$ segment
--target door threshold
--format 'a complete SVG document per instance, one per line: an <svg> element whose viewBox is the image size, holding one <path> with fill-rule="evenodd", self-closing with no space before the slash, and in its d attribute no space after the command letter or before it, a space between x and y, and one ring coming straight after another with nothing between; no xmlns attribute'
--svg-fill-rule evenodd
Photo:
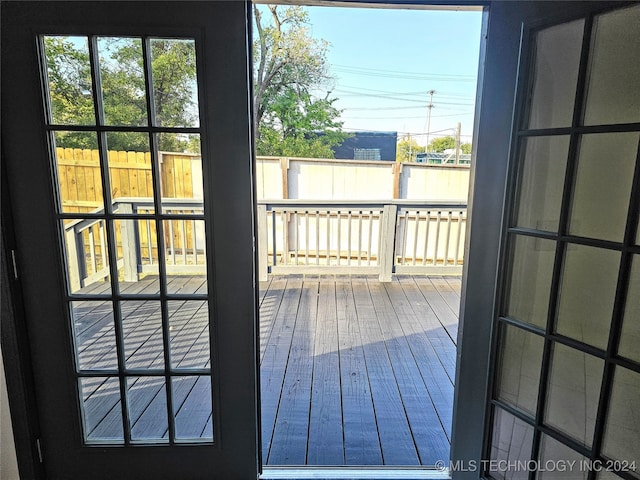
<svg viewBox="0 0 640 480"><path fill-rule="evenodd" d="M262 473L259 477L260 480L295 479L350 479L368 480L387 479L391 479L420 480L424 479L435 480L446 480L451 479L449 469L424 468L420 467L407 467L403 468L393 467L388 468L382 467L313 467L296 466L294 467L263 467Z"/></svg>

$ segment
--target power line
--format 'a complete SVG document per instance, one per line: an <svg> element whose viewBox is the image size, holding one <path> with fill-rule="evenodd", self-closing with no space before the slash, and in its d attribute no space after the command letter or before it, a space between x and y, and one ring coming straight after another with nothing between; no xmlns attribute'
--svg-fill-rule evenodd
<svg viewBox="0 0 640 480"><path fill-rule="evenodd" d="M360 75L379 76L390 78L401 78L426 79L448 81L456 81L471 82L476 81L476 75L446 74L440 74L416 72L411 72L363 67L359 67L348 65L333 64L332 67L336 70Z"/></svg>
<svg viewBox="0 0 640 480"><path fill-rule="evenodd" d="M416 91L412 92L399 92L386 90L382 90L366 88L359 86L355 86L340 84L337 88L355 89L358 91L364 91L375 92L394 95L403 96L410 96L414 95L419 96L425 96L425 97L429 94L423 90ZM439 92L439 97L446 98L466 99L474 101L475 97L456 93L446 92Z"/></svg>
<svg viewBox="0 0 640 480"><path fill-rule="evenodd" d="M357 116L341 115L341 118L352 119L362 119L366 120L371 119L371 120L398 119L423 119L425 115L413 116L384 116L380 117L364 116ZM442 115L433 115L432 118L455 117L465 115L473 115L475 112L464 112L466 113L461 113Z"/></svg>
<svg viewBox="0 0 640 480"><path fill-rule="evenodd" d="M390 95L381 94L365 93L349 90L338 89L334 89L333 92L339 93L345 93L348 95L342 95L338 97L339 99L345 96L354 96L374 98L381 99L387 99L405 102L424 104L425 99L420 99L416 98L414 99L397 97ZM438 102L438 105L466 106L474 106L475 103L446 102Z"/></svg>

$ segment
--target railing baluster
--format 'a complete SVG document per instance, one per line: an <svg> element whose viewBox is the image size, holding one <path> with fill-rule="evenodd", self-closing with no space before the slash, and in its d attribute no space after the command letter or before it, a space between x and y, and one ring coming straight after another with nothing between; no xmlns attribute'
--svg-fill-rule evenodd
<svg viewBox="0 0 640 480"><path fill-rule="evenodd" d="M361 265L362 253L362 211L361 209L358 213L358 258L357 265L359 266Z"/></svg>
<svg viewBox="0 0 640 480"><path fill-rule="evenodd" d="M276 214L275 210L271 210L272 235L272 241L273 251L272 249L273 257L273 261L272 265L275 266L277 265L277 221Z"/></svg>
<svg viewBox="0 0 640 480"><path fill-rule="evenodd" d="M326 258L326 264L330 266L330 231L331 215L331 211L327 209L327 228L326 243L327 247Z"/></svg>
<svg viewBox="0 0 640 480"><path fill-rule="evenodd" d="M441 211L437 211L436 222L435 242L434 253L434 266L437 266L437 260L439 241L440 232L441 216Z"/></svg>
<svg viewBox="0 0 640 480"><path fill-rule="evenodd" d="M416 264L417 251L418 237L419 224L420 216L420 212L416 210L416 213L414 225L414 237L413 252L412 265L415 266Z"/></svg>
<svg viewBox="0 0 640 480"><path fill-rule="evenodd" d="M307 209L305 212L305 264L308 265L310 264L309 257L309 213Z"/></svg>
<svg viewBox="0 0 640 480"><path fill-rule="evenodd" d="M448 264L449 252L449 246L451 233L452 223L452 213L453 212L449 211L447 217L447 226L445 246L443 265L443 266L447 266Z"/></svg>
<svg viewBox="0 0 640 480"><path fill-rule="evenodd" d="M401 249L401 253L400 264L405 266L406 262L407 237L408 225L408 219L409 211L405 210L402 217L403 221Z"/></svg>
<svg viewBox="0 0 640 480"><path fill-rule="evenodd" d="M339 209L337 212L337 255L336 253L337 261L337 265L340 266L341 264L341 223L342 213Z"/></svg>
<svg viewBox="0 0 640 480"><path fill-rule="evenodd" d="M289 214L287 210L283 210L281 217L283 226L282 230L283 234L283 250L282 259L284 266L289 264L289 225L288 218Z"/></svg>
<svg viewBox="0 0 640 480"><path fill-rule="evenodd" d="M423 255L423 260L422 265L424 266L427 264L428 250L429 235L430 219L431 219L430 214L430 210L426 210L426 222L425 237Z"/></svg>
<svg viewBox="0 0 640 480"><path fill-rule="evenodd" d="M370 266L371 264L372 242L373 224L373 211L369 211L369 219L368 238L367 265Z"/></svg>
<svg viewBox="0 0 640 480"><path fill-rule="evenodd" d="M350 266L351 264L351 251L352 229L352 214L351 210L349 210L347 220L348 218L348 244L347 261L347 265Z"/></svg>
<svg viewBox="0 0 640 480"><path fill-rule="evenodd" d="M320 229L319 224L320 220L319 211L317 210L315 215L316 219L315 227L316 231L316 265L319 265L320 251L320 242L319 244L320 236Z"/></svg>
<svg viewBox="0 0 640 480"><path fill-rule="evenodd" d="M182 254L183 264L187 266L187 239L186 226L186 222L183 218L183 220L181 220L182 236L181 234L182 243Z"/></svg>
<svg viewBox="0 0 640 480"><path fill-rule="evenodd" d="M153 244L152 239L151 220L145 220L147 229L147 235L148 253L149 261L152 266L153 264Z"/></svg>
<svg viewBox="0 0 640 480"><path fill-rule="evenodd" d="M194 265L198 265L197 241L197 237L196 224L195 220L191 220L191 226L193 234L193 261Z"/></svg>
<svg viewBox="0 0 640 480"><path fill-rule="evenodd" d="M294 250L295 265L299 265L298 256L299 245L298 230L298 214L297 210L294 210L293 215L293 222L292 220L294 231L294 246L295 252Z"/></svg>
<svg viewBox="0 0 640 480"><path fill-rule="evenodd" d="M88 230L88 234L90 254L90 260L93 271L92 273L97 273L97 263L95 249L95 245L94 226L91 226Z"/></svg>
<svg viewBox="0 0 640 480"><path fill-rule="evenodd" d="M458 211L458 218L457 223L458 221L458 226L456 238L456 244L454 262L454 266L457 266L459 263L459 255L460 243L462 227L462 217L463 213L462 211Z"/></svg>
<svg viewBox="0 0 640 480"><path fill-rule="evenodd" d="M169 227L170 243L171 257L172 265L176 265L176 257L175 250L174 237L173 224L173 220L169 220Z"/></svg>
<svg viewBox="0 0 640 480"><path fill-rule="evenodd" d="M108 265L107 256L106 233L105 235L105 220L101 220L99 223L100 248L100 256L102 263L102 267L104 268Z"/></svg>
<svg viewBox="0 0 640 480"><path fill-rule="evenodd" d="M381 264L381 250L383 239L382 241L383 227L383 223L382 219L384 214L384 210L379 211L377 216L378 220L378 245L376 259L377 257L376 264L379 267Z"/></svg>

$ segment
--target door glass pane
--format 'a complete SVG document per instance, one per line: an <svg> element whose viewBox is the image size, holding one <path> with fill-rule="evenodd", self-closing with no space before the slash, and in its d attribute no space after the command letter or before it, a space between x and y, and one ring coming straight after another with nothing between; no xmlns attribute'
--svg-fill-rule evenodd
<svg viewBox="0 0 640 480"><path fill-rule="evenodd" d="M623 324L618 353L630 359L640 362L640 264L640 255L635 255L633 259L625 309Z"/></svg>
<svg viewBox="0 0 640 480"><path fill-rule="evenodd" d="M148 294L158 294L160 290L158 274L158 264L155 221L148 219L141 220L129 219L113 221L117 250L118 287L121 294L125 295Z"/></svg>
<svg viewBox="0 0 640 480"><path fill-rule="evenodd" d="M561 334L600 348L604 350L607 346L615 296L620 260L620 253L616 251L580 245L568 244L562 274L558 317L556 331Z"/></svg>
<svg viewBox="0 0 640 480"><path fill-rule="evenodd" d="M191 215L200 215L204 213L203 177L202 160L200 152L200 135L174 134L164 133L158 135L159 159L162 187L162 201L163 213L177 213Z"/></svg>
<svg viewBox="0 0 640 480"><path fill-rule="evenodd" d="M168 306L170 330L171 334L170 341L172 368L205 368L210 366L209 331L208 325L209 319L207 301L169 301Z"/></svg>
<svg viewBox="0 0 640 480"><path fill-rule="evenodd" d="M97 213L104 207L101 170L97 142L97 134L92 132L56 131L53 135L55 147L55 161L57 173L57 187L60 205L60 211L64 213Z"/></svg>
<svg viewBox="0 0 640 480"><path fill-rule="evenodd" d="M116 125L139 126L147 125L147 111L145 89L145 80L143 60L142 43L141 38L105 37L99 37L97 41L104 113L104 121L106 125Z"/></svg>
<svg viewBox="0 0 640 480"><path fill-rule="evenodd" d="M623 240L631 192L631 187L640 137L639 133L606 133L602 134L583 135L581 141L575 185L572 202L569 230L571 234L619 242Z"/></svg>
<svg viewBox="0 0 640 480"><path fill-rule="evenodd" d="M640 422L638 418L638 401L640 397L640 374L618 366L615 371L603 446L603 452L610 458L630 463L636 461L635 475L640 475L640 466L636 464L640 459Z"/></svg>
<svg viewBox="0 0 640 480"><path fill-rule="evenodd" d="M491 460L498 462L509 464L513 464L516 462L528 462L531 457L531 453L533 437L533 427L507 412L499 408L495 408L493 429L491 445ZM508 468L499 468L490 472L491 476L497 479L513 479L524 480L528 478L528 472L526 469Z"/></svg>
<svg viewBox="0 0 640 480"><path fill-rule="evenodd" d="M212 406L211 401L211 378L207 376L182 376L172 378L173 394L173 406L175 418L176 439L211 441L213 437Z"/></svg>
<svg viewBox="0 0 640 480"><path fill-rule="evenodd" d="M586 480L589 470L585 465L588 465L588 459L579 453L549 436L543 434L541 439L540 462L541 465L547 465L551 468L541 468L537 474L536 478L548 480ZM567 469L553 468L558 465L566 465ZM574 468L567 468L573 461Z"/></svg>
<svg viewBox="0 0 640 480"><path fill-rule="evenodd" d="M51 123L59 125L96 125L94 107L88 41L87 37L73 36L45 36L43 40L46 60L48 88Z"/></svg>
<svg viewBox="0 0 640 480"><path fill-rule="evenodd" d="M584 25L584 19L559 25L540 31L536 36L536 42L533 91L531 101L529 123L529 129L541 128L562 127L570 126L572 122L573 110L577 81Z"/></svg>
<svg viewBox="0 0 640 480"><path fill-rule="evenodd" d="M71 303L72 314L74 322L74 331L78 362L78 366L80 370L110 369L117 370L118 366L113 308L111 301L76 301Z"/></svg>
<svg viewBox="0 0 640 480"><path fill-rule="evenodd" d="M149 141L149 135L145 133L133 132L107 132L108 164L110 179L111 200L113 204L113 211L117 214L126 214L137 213L139 208L152 211L153 205L153 179Z"/></svg>
<svg viewBox="0 0 640 480"><path fill-rule="evenodd" d="M553 349L551 369L549 380L547 404L545 415L545 423L556 428L585 445L590 446L593 438L604 365L604 361L598 358L572 348L556 343Z"/></svg>
<svg viewBox="0 0 640 480"><path fill-rule="evenodd" d="M555 241L518 235L514 237L512 263L508 298L506 308L506 313L509 317L533 324L542 328L546 328L550 289L555 253Z"/></svg>
<svg viewBox="0 0 640 480"><path fill-rule="evenodd" d="M150 39L153 85L153 94L155 106L155 114L157 125L165 127L199 127L198 92L196 77L196 57L195 44L194 40L172 39ZM176 108L177 104L181 108Z"/></svg>
<svg viewBox="0 0 640 480"><path fill-rule="evenodd" d="M640 76L640 64L637 60L640 56L640 5L596 16L594 24L594 37L588 79L585 115L585 125L640 122L640 91L637 87L637 80Z"/></svg>
<svg viewBox="0 0 640 480"><path fill-rule="evenodd" d="M120 305L122 320L122 326L124 339L125 361L126 367L130 369L164 369L162 319L161 303L157 301L121 301Z"/></svg>
<svg viewBox="0 0 640 480"><path fill-rule="evenodd" d="M522 149L523 153L520 168L518 184L518 203L516 225L522 227L557 232L564 185L565 172L568 154L569 136L554 136L552 137L533 137L524 139Z"/></svg>
<svg viewBox="0 0 640 480"><path fill-rule="evenodd" d="M544 343L543 337L528 332L517 327L504 324L503 329L499 380L497 393L499 398L535 416Z"/></svg>
<svg viewBox="0 0 640 480"><path fill-rule="evenodd" d="M70 293L80 295L109 295L111 291L108 247L106 229L106 223L105 219L89 218L62 221L63 238L68 282Z"/></svg>
<svg viewBox="0 0 640 480"><path fill-rule="evenodd" d="M129 377L127 379L127 399L130 415L131 435L132 441L140 440L151 441L161 441L168 442L167 434L168 430L165 378L161 377Z"/></svg>
<svg viewBox="0 0 640 480"><path fill-rule="evenodd" d="M123 443L124 439L123 431L122 414L120 399L120 384L117 378L109 377L80 378L80 393L82 398L85 439L90 443L105 441L109 443Z"/></svg>
<svg viewBox="0 0 640 480"><path fill-rule="evenodd" d="M168 275L167 282L167 293L174 293L189 294L198 293L206 294L206 255L204 221L182 218L163 221L165 244L165 267ZM172 279L172 275L177 276Z"/></svg>

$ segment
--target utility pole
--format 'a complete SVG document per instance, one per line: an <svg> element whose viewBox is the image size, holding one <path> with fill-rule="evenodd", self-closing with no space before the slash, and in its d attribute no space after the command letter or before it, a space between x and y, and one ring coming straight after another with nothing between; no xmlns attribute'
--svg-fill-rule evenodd
<svg viewBox="0 0 640 480"><path fill-rule="evenodd" d="M458 121L457 125L455 141L455 164L459 166L460 156L460 147L461 143L460 139L461 135L461 123L459 122Z"/></svg>
<svg viewBox="0 0 640 480"><path fill-rule="evenodd" d="M427 92L430 96L430 98L429 102L427 106L428 111L427 128L427 135L425 153L427 153L429 149L430 126L431 114L432 108L434 107L433 102L433 96L435 92L436 91L432 89Z"/></svg>

